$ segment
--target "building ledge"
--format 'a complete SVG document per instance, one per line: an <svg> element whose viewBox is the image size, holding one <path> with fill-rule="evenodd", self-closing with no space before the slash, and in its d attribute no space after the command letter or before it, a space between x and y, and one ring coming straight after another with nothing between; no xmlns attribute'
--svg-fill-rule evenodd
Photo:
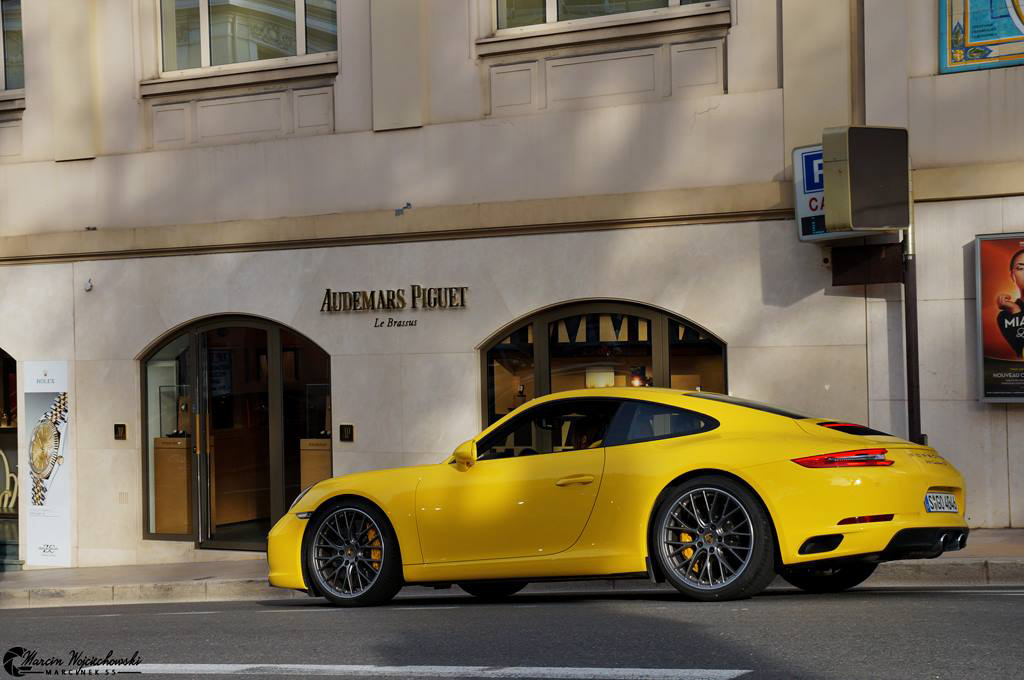
<svg viewBox="0 0 1024 680"><path fill-rule="evenodd" d="M396 216L394 209L257 220L237 220L228 222L105 229L0 237L0 265L54 262L323 247L589 231L685 224L702 224L792 218L792 185L789 181L605 195L512 201L462 205L419 207Z"/></svg>
<svg viewBox="0 0 1024 680"><path fill-rule="evenodd" d="M0 122L4 122L14 120L20 120L26 107L25 100L25 89L16 89L14 90L6 90L0 91Z"/></svg>
<svg viewBox="0 0 1024 680"><path fill-rule="evenodd" d="M191 70L140 82L140 94L143 98L246 86L260 85L314 78L335 77L339 72L337 51L319 54L268 61Z"/></svg>
<svg viewBox="0 0 1024 680"><path fill-rule="evenodd" d="M731 24L731 15L728 2L708 2L705 7L683 6L590 19L567 21L498 31L492 36L475 41L477 54L482 57L534 50L550 49L596 42L637 38L668 33L690 32L716 28L727 29Z"/></svg>

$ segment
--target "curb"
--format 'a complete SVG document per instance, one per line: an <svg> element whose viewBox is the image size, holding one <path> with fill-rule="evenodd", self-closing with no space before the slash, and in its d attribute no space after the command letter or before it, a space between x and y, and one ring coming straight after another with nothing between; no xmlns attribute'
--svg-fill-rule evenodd
<svg viewBox="0 0 1024 680"><path fill-rule="evenodd" d="M276 600L306 597L303 593L271 587L264 578L254 579L215 579L160 583L81 586L58 588L48 587L0 588L0 609L35 608L74 606L219 601ZM961 586L1024 586L1024 558L947 558L939 560L914 560L883 563L866 585ZM664 584L655 584L646 579L540 582L529 585L526 593L630 591L672 589ZM778 578L775 585L787 585Z"/></svg>
<svg viewBox="0 0 1024 680"><path fill-rule="evenodd" d="M288 599L296 597L305 597L302 593L270 587L266 579L238 579L234 580L210 580L141 584L81 586L58 588L49 587L0 589L0 609L129 604L146 604L180 602L226 601Z"/></svg>

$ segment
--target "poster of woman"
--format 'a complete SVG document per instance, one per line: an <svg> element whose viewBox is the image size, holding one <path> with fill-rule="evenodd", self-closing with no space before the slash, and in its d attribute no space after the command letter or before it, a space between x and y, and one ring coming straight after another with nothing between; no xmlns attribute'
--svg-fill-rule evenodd
<svg viewBox="0 0 1024 680"><path fill-rule="evenodd" d="M977 235L975 245L977 286L976 290L978 334L980 341L980 398L985 401L1024 401L1024 233Z"/></svg>

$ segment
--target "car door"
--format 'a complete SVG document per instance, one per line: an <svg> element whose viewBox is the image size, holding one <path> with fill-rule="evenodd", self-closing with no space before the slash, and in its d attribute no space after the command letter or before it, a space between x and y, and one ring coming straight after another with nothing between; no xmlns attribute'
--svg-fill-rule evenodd
<svg viewBox="0 0 1024 680"><path fill-rule="evenodd" d="M424 562L431 563L526 557L554 554L570 548L581 534L593 509L604 467L603 439L618 403L612 400L567 399L544 403L524 412L478 442L478 461L467 470L460 470L454 465L439 465L425 473L416 491L416 511Z"/></svg>

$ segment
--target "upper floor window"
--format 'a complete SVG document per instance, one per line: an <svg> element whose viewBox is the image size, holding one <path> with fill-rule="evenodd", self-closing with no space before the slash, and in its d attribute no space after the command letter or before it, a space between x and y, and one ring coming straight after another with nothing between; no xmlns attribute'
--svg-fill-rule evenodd
<svg viewBox="0 0 1024 680"><path fill-rule="evenodd" d="M161 0L161 27L163 72L298 56L337 50L337 19L336 0Z"/></svg>
<svg viewBox="0 0 1024 680"><path fill-rule="evenodd" d="M708 4L708 0L497 0L497 29L504 29L632 12L636 12L685 5L697 5Z"/></svg>
<svg viewBox="0 0 1024 680"><path fill-rule="evenodd" d="M20 89L24 87L24 69L22 35L21 0L0 0L0 50L0 90Z"/></svg>

